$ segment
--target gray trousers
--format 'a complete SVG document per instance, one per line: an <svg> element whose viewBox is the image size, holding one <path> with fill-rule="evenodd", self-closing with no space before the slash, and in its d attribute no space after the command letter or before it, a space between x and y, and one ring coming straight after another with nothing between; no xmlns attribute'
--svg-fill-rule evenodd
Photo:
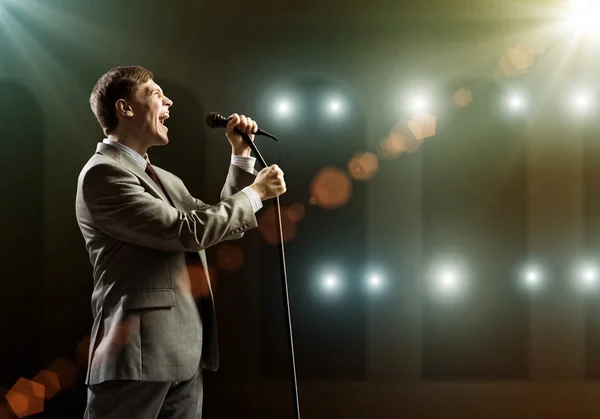
<svg viewBox="0 0 600 419"><path fill-rule="evenodd" d="M83 419L202 419L203 391L202 369L200 366L198 371L190 380L182 382L161 382L125 380L117 381L109 381L96 385L88 385L87 406Z"/></svg>

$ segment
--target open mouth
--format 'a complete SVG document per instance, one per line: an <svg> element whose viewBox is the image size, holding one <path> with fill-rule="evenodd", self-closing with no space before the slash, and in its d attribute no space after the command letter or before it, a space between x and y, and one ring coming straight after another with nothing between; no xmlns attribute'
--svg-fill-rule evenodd
<svg viewBox="0 0 600 419"><path fill-rule="evenodd" d="M170 116L168 112L166 113L162 113L159 117L159 121L162 126L166 128L165 120L169 118L169 116Z"/></svg>

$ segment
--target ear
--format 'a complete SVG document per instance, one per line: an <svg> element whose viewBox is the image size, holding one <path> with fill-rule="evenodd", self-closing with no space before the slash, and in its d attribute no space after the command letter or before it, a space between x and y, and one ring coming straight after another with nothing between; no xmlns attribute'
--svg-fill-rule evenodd
<svg viewBox="0 0 600 419"><path fill-rule="evenodd" d="M119 114L124 117L132 117L133 115L133 110L131 106L123 99L119 99L116 103L115 107L116 107L117 114Z"/></svg>

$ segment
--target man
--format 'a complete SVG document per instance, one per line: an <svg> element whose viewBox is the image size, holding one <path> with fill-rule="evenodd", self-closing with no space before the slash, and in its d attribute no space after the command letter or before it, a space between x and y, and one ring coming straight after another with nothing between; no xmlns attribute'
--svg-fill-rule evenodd
<svg viewBox="0 0 600 419"><path fill-rule="evenodd" d="M99 79L91 95L90 104L106 136L79 175L76 202L76 215L93 267L94 287L92 297L93 326L91 334L87 377L88 397L85 417L90 419L103 418L200 418L202 407L202 368L217 370L219 362L212 293L206 265L205 249L222 241L241 238L247 230L257 227L255 214L262 206L262 201L281 195L286 189L282 171L276 166L265 168L255 176L249 148L235 128L253 137L259 127L250 118L234 114L227 125L226 134L232 148L231 164L219 204L209 205L191 196L181 180L174 175L150 164L147 154L148 148L169 143L168 130L165 124L172 102L154 81L152 73L143 67L119 67L109 71ZM192 288L194 265L203 268L206 296L200 303L200 316Z"/></svg>

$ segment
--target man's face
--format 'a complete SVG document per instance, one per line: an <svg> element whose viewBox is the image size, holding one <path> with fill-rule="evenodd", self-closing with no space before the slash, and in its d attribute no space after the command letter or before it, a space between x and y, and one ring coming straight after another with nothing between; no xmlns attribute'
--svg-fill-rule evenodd
<svg viewBox="0 0 600 419"><path fill-rule="evenodd" d="M132 99L129 103L133 111L133 116L130 120L132 125L136 131L136 134L148 141L148 146L155 145L164 145L169 142L168 135L168 129L165 124L165 120L169 117L169 109L173 102L165 96L160 86L150 79L149 81L139 86Z"/></svg>

